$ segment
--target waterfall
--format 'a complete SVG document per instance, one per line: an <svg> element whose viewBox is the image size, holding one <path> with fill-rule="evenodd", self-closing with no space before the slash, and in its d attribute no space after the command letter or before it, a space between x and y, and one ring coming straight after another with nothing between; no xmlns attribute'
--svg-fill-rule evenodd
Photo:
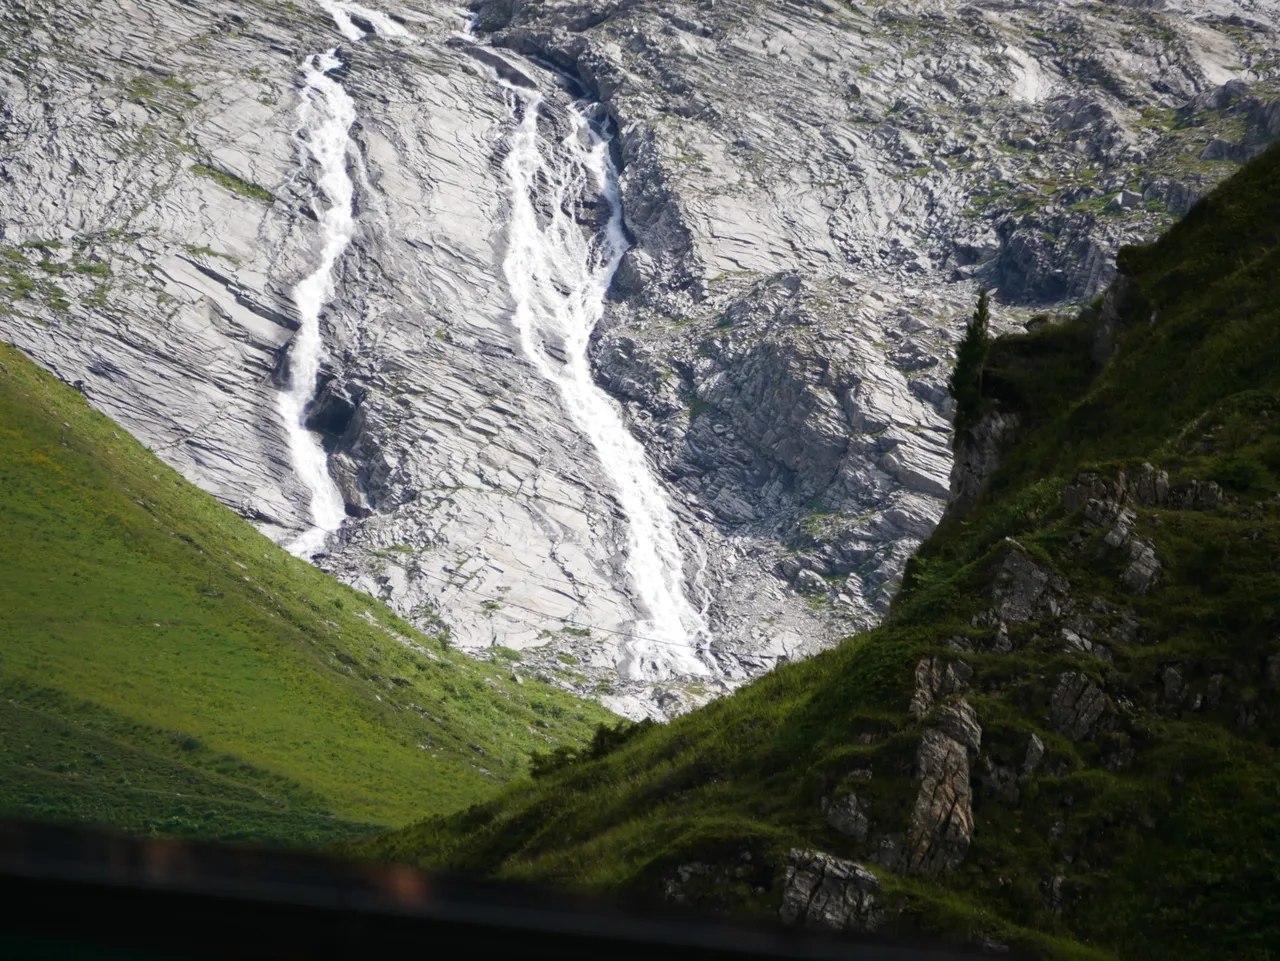
<svg viewBox="0 0 1280 961"><path fill-rule="evenodd" d="M300 317L300 325L290 347L289 388L280 394L279 406L287 431L296 476L310 492L311 527L287 546L295 555L306 558L323 548L328 532L336 530L345 517L344 501L328 471L327 456L318 436L305 428L305 409L313 397L325 348L320 328L320 312L334 292L333 269L354 235L353 184L347 169L349 130L356 118L353 102L339 83L327 74L340 64L334 50L310 58L302 65L305 82L299 109L298 141L307 160L317 167L316 189L328 205L317 213L323 239L319 262L310 274L297 284L292 292Z"/></svg>
<svg viewBox="0 0 1280 961"><path fill-rule="evenodd" d="M686 597L684 562L670 505L641 445L630 432L617 403L593 381L588 353L590 335L603 313L606 294L619 263L627 249L617 177L607 145L576 106L568 109L569 135L560 143L550 143L540 136L538 119L545 103L538 92L501 81L517 121L503 167L511 189L509 247L502 267L515 305L514 320L525 353L541 376L555 385L572 420L592 444L626 515L629 536L628 567L645 617L623 647L618 671L628 678L653 680L678 675L706 676L713 673L698 653L709 637L705 619ZM605 229L595 236L587 234L574 216L585 193L600 196L610 209ZM546 349L547 342L562 347L563 361Z"/></svg>
<svg viewBox="0 0 1280 961"><path fill-rule="evenodd" d="M374 32L381 36L391 38L408 38L412 35L405 28L385 14L361 5L343 0L317 0L318 5L333 18L335 24L346 39L354 41L363 39L367 34L365 30L355 22L354 18L360 18L371 25Z"/></svg>
<svg viewBox="0 0 1280 961"><path fill-rule="evenodd" d="M334 293L333 270L354 235L354 186L348 170L351 126L357 121L354 102L330 72L342 65L334 49L308 58L302 65L304 85L299 106L297 139L305 166L312 163L318 172L313 203L323 238L319 261L314 270L294 287L292 294L300 316L300 326L290 346L289 387L279 395L279 408L288 433L290 451L296 475L310 494L310 527L286 546L296 556L307 558L324 548L328 534L337 530L345 518L345 503L328 470L328 458L319 437L305 427L305 412L315 393L325 347L320 327L320 312ZM355 41L368 35L352 18L360 17L381 35L398 38L410 38L409 31L382 13L342 0L318 0L319 6L331 15L343 37Z"/></svg>

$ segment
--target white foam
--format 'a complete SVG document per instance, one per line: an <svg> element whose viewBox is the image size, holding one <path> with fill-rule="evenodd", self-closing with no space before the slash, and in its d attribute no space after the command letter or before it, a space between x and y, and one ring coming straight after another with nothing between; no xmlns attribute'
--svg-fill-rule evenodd
<svg viewBox="0 0 1280 961"><path fill-rule="evenodd" d="M332 17L343 36L349 40L355 41L363 39L368 33L354 22L354 18L360 18L371 24L376 34L385 38L408 39L413 36L405 27L385 14L362 5L344 0L317 0L318 5Z"/></svg>
<svg viewBox="0 0 1280 961"><path fill-rule="evenodd" d="M318 197L313 202L323 237L319 260L313 271L293 288L293 295L300 317L300 326L292 341L289 358L290 385L279 397L279 408L286 427L296 475L310 493L311 527L288 545L290 552L305 558L322 549L329 532L336 531L345 517L344 501L328 471L327 456L318 436L306 429L303 420L306 408L314 396L325 347L320 327L320 312L334 293L333 269L354 235L353 184L348 169L349 131L357 116L350 95L327 73L341 65L333 50L307 59L302 68L305 83L299 108L299 130L297 138L305 163L313 163L318 171L316 183Z"/></svg>
<svg viewBox="0 0 1280 961"><path fill-rule="evenodd" d="M627 248L616 174L606 145L577 110L569 112L570 133L563 143L553 145L540 137L538 117L545 104L538 92L505 84L509 105L522 117L513 133L504 166L511 190L509 245L503 268L515 305L514 319L524 351L540 374L556 386L572 419L594 446L627 519L629 533L628 568L644 616L633 637L624 642L618 666L624 677L653 680L678 675L708 676L713 672L698 654L709 638L705 619L686 597L683 553L675 533L675 520L664 492L647 461L644 449L627 428L617 403L594 382L588 356L589 337L602 314L609 284ZM602 235L590 236L573 216L584 193L598 190L611 212ZM547 344L560 348L564 362L548 351Z"/></svg>

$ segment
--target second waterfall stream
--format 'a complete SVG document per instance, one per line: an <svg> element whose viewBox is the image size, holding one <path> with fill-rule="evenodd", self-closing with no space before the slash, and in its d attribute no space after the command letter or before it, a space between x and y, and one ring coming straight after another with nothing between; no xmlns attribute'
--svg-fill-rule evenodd
<svg viewBox="0 0 1280 961"><path fill-rule="evenodd" d="M508 250L502 267L515 305L514 318L524 351L539 373L556 387L573 422L590 441L614 487L629 528L628 569L645 616L624 646L619 670L626 678L655 680L677 675L707 676L713 671L700 655L709 640L705 618L687 597L684 555L676 535L675 517L641 445L629 430L615 401L594 382L588 352L591 335L602 314L611 280L627 248L617 176L606 144L577 107L567 108L568 135L558 143L543 136L538 121L547 104L538 91L502 81L516 123L504 163L511 201ZM592 195L602 198L610 211L603 231L588 234L573 213ZM548 352L547 343L563 347L563 357Z"/></svg>
<svg viewBox="0 0 1280 961"><path fill-rule="evenodd" d="M322 549L329 532L336 531L346 515L343 499L328 471L327 455L318 437L306 428L305 411L314 394L325 348L320 326L320 312L333 293L333 269L354 235L353 197L354 187L347 169L349 131L357 116L351 98L328 72L341 65L333 51L311 57L303 66L305 85L299 110L299 140L307 158L317 167L316 189L328 206L316 211L323 235L319 263L293 290L301 324L290 346L289 388L280 394L279 407L287 430L293 464L298 478L310 493L311 527L288 545L290 552L306 558Z"/></svg>
<svg viewBox="0 0 1280 961"><path fill-rule="evenodd" d="M302 66L304 85L301 95L297 136L304 168L315 166L315 195L312 205L323 236L318 264L292 291L299 315L299 328L290 346L288 387L279 396L279 409L286 428L294 471L309 494L310 527L286 545L293 554L307 558L324 548L328 536L337 530L345 518L345 503L328 470L328 456L318 436L306 427L306 411L316 392L321 363L326 354L319 314L334 293L333 272L355 233L354 185L347 167L354 153L349 132L356 119L355 104L332 72L342 66L335 49L306 58ZM345 39L358 42L369 34L352 17L360 17L378 34L397 39L410 38L409 32L387 16L360 5L339 0L320 0L319 4L332 18Z"/></svg>

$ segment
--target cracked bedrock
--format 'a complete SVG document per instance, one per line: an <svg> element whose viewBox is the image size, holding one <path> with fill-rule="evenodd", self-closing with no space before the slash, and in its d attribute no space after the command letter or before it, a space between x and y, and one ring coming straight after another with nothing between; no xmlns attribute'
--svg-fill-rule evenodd
<svg viewBox="0 0 1280 961"><path fill-rule="evenodd" d="M1277 4L1236 0L1130 3L920 1L861 8L826 2L478 3L471 26L451 4L375 3L407 36L392 36L355 16L355 40L320 5L142 0L21 2L0 7L5 53L0 80L0 332L70 383L177 469L283 542L309 526L309 493L297 478L278 402L299 317L291 292L319 256L318 194L298 123L304 60L331 48L356 113L349 154L356 224L320 319L325 357L306 425L321 436L348 517L314 562L481 655L494 644L522 651L518 671L538 672L632 716L668 716L875 622L889 603L907 558L943 514L951 465L948 365L980 284L995 289L997 325L1008 329L1090 299L1111 279L1117 247L1151 238L1279 133ZM651 617L634 584L630 519L593 444L522 350L506 274L513 197L504 167L514 129L510 84L539 90L546 138L567 137L570 105L582 99L617 168L627 244L590 346L591 367L664 488L685 562L689 599L704 611L703 673L642 676L618 668ZM567 202L587 235L604 229L601 185L585 182Z"/></svg>

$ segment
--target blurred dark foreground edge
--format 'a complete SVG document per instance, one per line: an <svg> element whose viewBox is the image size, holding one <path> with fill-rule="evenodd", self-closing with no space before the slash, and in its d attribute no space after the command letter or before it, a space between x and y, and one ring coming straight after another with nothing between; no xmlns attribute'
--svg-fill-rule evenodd
<svg viewBox="0 0 1280 961"><path fill-rule="evenodd" d="M846 959L853 961L961 961L961 955L909 946L851 941L777 929L744 927L688 916L643 914L584 898L441 878L406 867L342 861L265 849L119 837L94 831L0 820L0 958L27 961L176 961L201 958L270 959L381 959L390 951L413 957L555 959L600 961L702 959Z"/></svg>

